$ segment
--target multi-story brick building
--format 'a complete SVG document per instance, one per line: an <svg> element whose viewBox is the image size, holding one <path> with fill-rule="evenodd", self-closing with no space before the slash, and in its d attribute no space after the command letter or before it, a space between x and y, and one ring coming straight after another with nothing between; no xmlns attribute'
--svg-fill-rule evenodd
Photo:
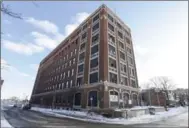
<svg viewBox="0 0 189 128"><path fill-rule="evenodd" d="M129 104L134 105L138 105L138 91L139 93L136 68L133 47L133 43L131 37L131 29L121 21L119 17L106 6L102 5L84 21L63 41L46 57L41 61L32 93L31 99L31 103L49 107L52 106L78 108L76 109L85 108L110 108L127 107Z"/></svg>

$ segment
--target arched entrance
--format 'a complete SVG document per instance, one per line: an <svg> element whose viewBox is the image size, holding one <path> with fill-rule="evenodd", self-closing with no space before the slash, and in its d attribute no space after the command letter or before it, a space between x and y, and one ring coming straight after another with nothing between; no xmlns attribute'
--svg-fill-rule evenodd
<svg viewBox="0 0 189 128"><path fill-rule="evenodd" d="M124 108L127 108L129 105L130 96L129 93L125 92L123 94L123 98Z"/></svg>
<svg viewBox="0 0 189 128"><path fill-rule="evenodd" d="M98 105L98 98L97 100L98 92L96 91L90 91L88 94L88 106L95 107L99 106Z"/></svg>

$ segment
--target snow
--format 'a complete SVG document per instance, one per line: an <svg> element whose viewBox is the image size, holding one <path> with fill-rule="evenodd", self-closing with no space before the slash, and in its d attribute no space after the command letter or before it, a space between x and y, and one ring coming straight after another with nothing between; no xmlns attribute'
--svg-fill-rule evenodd
<svg viewBox="0 0 189 128"><path fill-rule="evenodd" d="M1 112L1 127L4 128L12 128L12 127L4 117L3 112Z"/></svg>
<svg viewBox="0 0 189 128"><path fill-rule="evenodd" d="M74 119L82 121L95 122L99 123L116 124L125 124L123 125L135 124L150 123L154 122L169 119L167 118L172 117L178 115L182 113L188 113L188 107L181 107L173 108L169 108L168 111L163 112L159 112L154 115L144 115L136 117L126 119L124 118L107 118L100 115L94 114L95 113L89 114L86 112L77 111L63 110L55 110L43 108L32 107L32 110L41 112L48 115L52 115L58 117L62 117L67 118ZM136 109L138 108L136 107L132 109ZM144 107L140 107L142 108L146 108ZM140 108L139 106L138 109L140 109Z"/></svg>

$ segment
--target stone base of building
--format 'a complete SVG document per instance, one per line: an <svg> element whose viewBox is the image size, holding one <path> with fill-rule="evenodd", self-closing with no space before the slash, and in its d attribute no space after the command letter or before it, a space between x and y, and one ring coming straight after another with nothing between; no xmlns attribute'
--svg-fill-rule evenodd
<svg viewBox="0 0 189 128"><path fill-rule="evenodd" d="M135 88L123 85L114 84L106 82L101 82L95 84L85 85L78 87L68 88L70 89L57 90L49 92L45 92L37 94L32 95L30 102L32 104L37 104L41 106L48 107L57 108L61 108L82 109L88 109L86 110L93 109L99 109L120 108L128 108L134 106L139 105L138 88Z"/></svg>

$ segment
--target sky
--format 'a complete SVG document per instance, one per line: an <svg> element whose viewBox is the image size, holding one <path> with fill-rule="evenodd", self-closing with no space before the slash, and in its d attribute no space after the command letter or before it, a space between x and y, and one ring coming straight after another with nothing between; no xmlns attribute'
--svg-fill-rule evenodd
<svg viewBox="0 0 189 128"><path fill-rule="evenodd" d="M157 76L167 76L180 88L188 88L188 1L174 1L138 2L140 1L131 2L121 1L117 2L105 1L106 2L98 1L94 2L84 1L70 2L66 1L64 2L60 1L52 2L37 2L33 3L28 1L26 2L15 2L4 2L5 5L9 5L12 11L17 12L22 14L23 20L12 18L6 15L2 14L1 21L1 27L3 34L1 37L1 66L3 69L1 72L1 77L5 80L1 92L1 98L8 98L15 96L22 98L27 96L30 97L33 87L38 67L41 60L47 55L67 36L88 16L102 4L106 4L111 9L130 27L133 41L138 76L139 86L146 82L151 78Z"/></svg>

